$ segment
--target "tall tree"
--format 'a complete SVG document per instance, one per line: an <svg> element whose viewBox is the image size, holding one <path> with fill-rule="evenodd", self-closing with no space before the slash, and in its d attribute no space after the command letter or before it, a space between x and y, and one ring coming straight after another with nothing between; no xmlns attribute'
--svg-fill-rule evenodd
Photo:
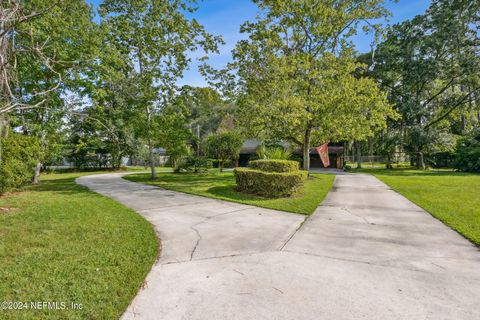
<svg viewBox="0 0 480 320"><path fill-rule="evenodd" d="M363 65L355 61L353 45L349 39L356 31L362 22L381 17L386 14L382 0L367 1L353 0L318 1L312 0L287 1L273 0L255 0L264 13L258 17L256 22L247 22L242 26L241 31L249 34L249 39L240 41L234 52L235 63L233 66L237 68L241 87L239 102L239 113L243 126L254 130L256 135L260 134L286 140L302 148L304 161L302 167L306 170L310 168L309 151L312 144L343 140L364 140L386 124L386 118L394 115L385 97L372 79L360 76Z"/></svg>
<svg viewBox="0 0 480 320"><path fill-rule="evenodd" d="M0 48L0 69L1 73L0 86L2 87L0 95L0 118L9 114L10 122L21 128L24 134L38 136L43 150L53 150L54 141L50 138L63 124L61 118L66 106L63 97L67 92L71 93L83 90L85 84L84 80L88 67L95 56L96 26L92 21L92 9L84 0L67 0L51 1L41 0L25 1L10 0L2 2L0 9ZM38 159L33 181L37 182L42 159ZM43 153L47 158L49 153Z"/></svg>
<svg viewBox="0 0 480 320"><path fill-rule="evenodd" d="M449 127L453 117L461 110L471 112L471 107L478 99L480 87L480 56L479 19L480 5L479 1L457 0L434 0L425 14L394 26L387 32L385 41L380 44L375 56L374 73L379 80L383 88L389 92L389 100L403 117L399 122L393 124L403 133L404 145L418 156L417 165L422 168L426 167L424 155L436 145L444 144L451 132Z"/></svg>
<svg viewBox="0 0 480 320"><path fill-rule="evenodd" d="M133 75L138 81L138 93L137 106L143 110L144 118L144 135L148 145L152 179L156 178L154 158L155 136L154 127L155 116L161 108L168 104L175 91L175 82L183 73L190 61L189 52L202 48L205 52L216 51L220 38L211 35L194 19L187 18L186 13L191 14L197 9L193 6L196 1L168 0L140 0L136 1L124 0L105 0L101 6L100 12L103 19L103 24L109 24L117 46L130 57L130 63L135 71Z"/></svg>
<svg viewBox="0 0 480 320"><path fill-rule="evenodd" d="M32 28L32 22L40 17L50 13L53 9L61 4L62 0L51 2L37 0L37 1L26 2L17 0L7 0L1 2L0 7L0 114L3 119L6 113L17 110L22 107L32 107L41 105L45 100L41 100L33 105L29 105L25 99L30 97L22 96L22 92L18 87L19 82L18 71L20 65L17 61L22 57L30 57L30 63L42 64L47 72L54 71L54 65L58 62L55 57L48 56L44 51L44 44L38 41L37 36L38 30ZM44 91L35 92L35 95L40 97L49 92L56 89L56 85ZM29 38L29 42L23 42L18 38L25 38Z"/></svg>

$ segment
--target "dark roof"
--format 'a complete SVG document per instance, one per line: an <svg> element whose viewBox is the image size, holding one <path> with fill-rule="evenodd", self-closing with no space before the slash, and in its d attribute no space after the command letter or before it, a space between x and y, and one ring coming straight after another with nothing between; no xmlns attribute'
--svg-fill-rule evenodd
<svg viewBox="0 0 480 320"><path fill-rule="evenodd" d="M251 154L255 153L257 148L261 143L261 141L252 139L246 139L241 149L240 153L243 154ZM332 154L336 154L343 153L344 147L342 146L329 146L329 153ZM310 154L316 154L317 152L314 146L313 148L310 148ZM298 154L302 154L300 148L297 148L294 153ZM287 142L283 142L282 145L287 148L290 144Z"/></svg>

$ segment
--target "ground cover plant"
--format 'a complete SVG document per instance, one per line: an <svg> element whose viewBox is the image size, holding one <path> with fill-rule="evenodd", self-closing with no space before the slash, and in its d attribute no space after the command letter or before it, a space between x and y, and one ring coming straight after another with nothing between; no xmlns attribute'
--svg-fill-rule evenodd
<svg viewBox="0 0 480 320"><path fill-rule="evenodd" d="M0 295L3 301L17 301L28 302L33 301L66 302L67 308L63 310L0 310L1 319L104 319L118 319L142 285L145 277L157 257L159 245L152 226L137 213L110 199L94 193L83 187L75 184L74 179L86 173L63 173L43 176L41 184L27 187L24 191L0 196L0 282ZM81 304L83 308L76 310L68 309L71 303Z"/></svg>
<svg viewBox="0 0 480 320"><path fill-rule="evenodd" d="M132 181L154 185L167 189L213 198L273 209L304 214L312 214L325 197L332 186L335 176L326 174L311 174L304 186L298 193L290 197L273 199L254 195L246 194L236 191L236 187L235 178L232 172L226 172L220 173L211 171L205 174L175 173L160 173L156 181L151 181L149 174L134 174L125 176L125 179Z"/></svg>

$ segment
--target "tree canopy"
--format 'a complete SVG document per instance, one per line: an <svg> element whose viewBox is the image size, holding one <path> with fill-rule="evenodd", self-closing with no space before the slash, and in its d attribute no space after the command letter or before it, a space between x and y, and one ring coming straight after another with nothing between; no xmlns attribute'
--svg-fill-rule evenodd
<svg viewBox="0 0 480 320"><path fill-rule="evenodd" d="M370 78L362 76L364 66L356 61L354 47L350 39L362 21L382 17L387 13L382 6L383 1L344 1L319 2L308 0L290 2L257 0L256 2L263 11L255 22L247 22L242 27L242 31L249 34L249 39L240 41L234 52L235 64L232 65L238 73L240 87L239 102L239 112L242 125L250 130L252 135L263 135L287 140L303 148L304 169L309 170L309 151L312 144L353 139L363 140L385 127L387 118L396 116L375 81Z"/></svg>

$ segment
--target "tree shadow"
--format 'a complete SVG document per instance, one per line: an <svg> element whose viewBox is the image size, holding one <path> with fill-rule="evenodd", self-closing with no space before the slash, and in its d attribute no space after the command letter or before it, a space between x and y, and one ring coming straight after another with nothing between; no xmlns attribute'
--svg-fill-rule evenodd
<svg viewBox="0 0 480 320"><path fill-rule="evenodd" d="M267 200L271 198L267 198L256 195L243 193L236 190L236 186L234 185L227 185L225 186L217 186L207 189L207 192L217 197L227 199L239 201L256 200Z"/></svg>
<svg viewBox="0 0 480 320"><path fill-rule="evenodd" d="M35 192L53 192L69 194L88 193L92 192L88 188L78 184L75 182L75 178L62 178L58 179L51 179L42 181L36 185L31 185L26 187L24 191Z"/></svg>

